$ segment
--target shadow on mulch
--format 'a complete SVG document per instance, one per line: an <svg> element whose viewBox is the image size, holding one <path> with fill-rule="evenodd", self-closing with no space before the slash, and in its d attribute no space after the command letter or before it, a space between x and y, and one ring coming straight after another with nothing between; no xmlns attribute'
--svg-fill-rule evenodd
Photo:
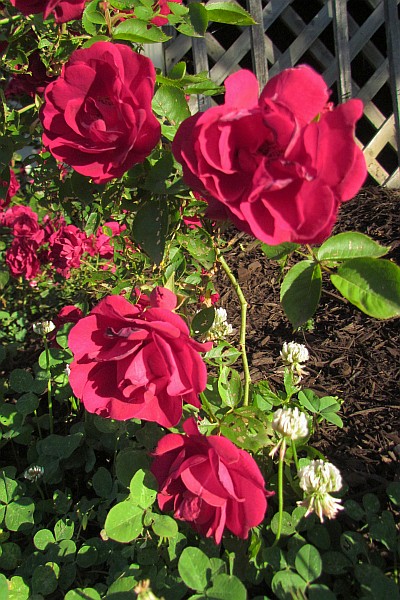
<svg viewBox="0 0 400 600"><path fill-rule="evenodd" d="M281 274L277 262L269 262L258 247L258 241L231 227L226 234L231 243L231 249L226 253L225 258L238 279L248 303L247 343L252 380L268 379L272 385L282 386L282 379L276 372L280 366L279 355L283 342L293 340L307 345L311 357L307 367L309 374L303 385L314 389L318 394L340 396L344 401L341 413L344 423L343 430L329 425L321 427L315 436L313 445L339 467L354 493L381 487L392 480L400 480L400 396L398 383L400 370L399 320L379 321L365 315L341 297L327 278L324 282L321 302L315 317L315 328L310 332L294 332L284 314L279 301ZM343 204L334 233L352 230L367 234L382 245L391 245L391 252L385 256L400 264L399 214L400 210L400 190L389 190L375 187L363 189L351 202ZM216 278L217 289L221 297L219 305L227 309L229 322L238 330L240 324L239 303L225 275L222 271Z"/></svg>

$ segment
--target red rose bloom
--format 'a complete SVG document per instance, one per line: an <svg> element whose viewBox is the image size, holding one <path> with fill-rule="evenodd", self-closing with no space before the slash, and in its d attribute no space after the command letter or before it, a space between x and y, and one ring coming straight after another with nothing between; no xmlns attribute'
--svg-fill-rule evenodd
<svg viewBox="0 0 400 600"><path fill-rule="evenodd" d="M105 297L89 314L75 325L69 335L69 346L75 357L71 364L70 383L75 395L82 400L87 410L105 417L121 420L136 418L155 422L166 427L176 426L182 415L183 401L200 408L198 395L206 386L206 367L199 353L211 349L211 344L197 342L190 338L188 327L180 316L172 312L176 305L176 296L168 290L158 287L151 293L148 306L143 302L133 305L120 296Z"/></svg>
<svg viewBox="0 0 400 600"><path fill-rule="evenodd" d="M62 227L51 235L49 239L49 249L48 259L62 276L66 278L70 278L70 270L73 268L79 268L81 257L86 249L87 239L85 233L80 230L74 225L68 225Z"/></svg>
<svg viewBox="0 0 400 600"><path fill-rule="evenodd" d="M45 92L45 103L41 112L41 118L44 129L43 142L57 159L73 167L77 172L90 177L97 183L105 183L113 178L120 177L135 164L144 161L160 139L160 125L152 112L151 105L155 80L155 70L151 61L143 55L139 55L125 45L108 42L96 42L88 48L74 51L68 63L64 66L60 77L48 85Z"/></svg>
<svg viewBox="0 0 400 600"><path fill-rule="evenodd" d="M27 238L15 238L6 253L6 262L11 274L15 277L22 275L28 280L33 279L39 272L41 265L38 255L38 245L34 240Z"/></svg>
<svg viewBox="0 0 400 600"><path fill-rule="evenodd" d="M330 234L341 202L351 199L357 192L364 181L367 172L364 158L354 139L355 124L362 114L363 106L360 100L354 99L335 108L328 104L329 92L321 76L306 65L284 71L269 81L258 100L258 83L254 75L247 71L240 71L227 78L225 104L188 118L181 124L172 146L174 156L183 166L184 179L190 187L200 193L209 204L208 215L212 218L228 218L239 228L272 245L288 241L300 243L320 243Z"/></svg>
<svg viewBox="0 0 400 600"><path fill-rule="evenodd" d="M35 241L38 246L44 241L44 231L40 226L38 222L38 215L30 207L21 205L16 205L6 211L4 218L3 224L12 229L12 233L15 237L22 238L28 238Z"/></svg>
<svg viewBox="0 0 400 600"><path fill-rule="evenodd" d="M251 528L261 524L267 508L267 497L273 494L265 490L265 483L256 462L247 452L238 448L229 440L220 436L205 436L199 433L195 420L191 417L182 425L187 435L169 434L160 440L154 453L155 457L151 469L159 484L158 505L162 511L174 511L174 518L189 522L195 530L208 537L213 536L218 545L226 528L238 537L246 539Z"/></svg>
<svg viewBox="0 0 400 600"><path fill-rule="evenodd" d="M78 19L82 16L86 0L10 0L12 5L25 15L37 14L43 12L43 18L47 19L51 12L53 12L57 23L63 23L71 20Z"/></svg>

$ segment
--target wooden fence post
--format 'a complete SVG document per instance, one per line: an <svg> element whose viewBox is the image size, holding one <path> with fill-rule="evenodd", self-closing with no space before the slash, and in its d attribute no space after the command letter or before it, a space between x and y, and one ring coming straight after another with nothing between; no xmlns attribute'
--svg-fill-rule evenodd
<svg viewBox="0 0 400 600"><path fill-rule="evenodd" d="M338 85L339 101L343 103L352 97L351 68L350 60L349 41L348 23L347 14L347 0L332 0L333 18L333 25L336 59L338 71Z"/></svg>
<svg viewBox="0 0 400 600"><path fill-rule="evenodd" d="M391 0L384 0L384 8L388 58L389 66L389 74L394 116L395 128L395 135L397 143L397 149L398 165L400 169L400 31L398 15L396 3ZM399 173L397 173L397 180L399 177Z"/></svg>

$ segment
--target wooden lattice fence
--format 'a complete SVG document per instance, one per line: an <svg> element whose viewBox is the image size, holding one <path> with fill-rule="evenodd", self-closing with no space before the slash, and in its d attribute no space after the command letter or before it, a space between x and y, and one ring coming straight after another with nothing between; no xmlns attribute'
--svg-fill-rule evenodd
<svg viewBox="0 0 400 600"><path fill-rule="evenodd" d="M400 188L400 99L400 29L398 12L400 0L243 0L258 24L250 28L244 28L211 24L204 38L192 39L183 35L177 35L163 46L163 55L158 57L159 64L167 73L178 61L185 60L195 72L209 70L212 80L221 84L228 75L243 67L253 69L263 87L268 78L288 67L303 63L309 64L317 69L334 92L334 100L340 102L352 97L362 98L364 105L364 115L357 130L357 138L366 158L371 182L393 188ZM200 110L207 108L214 101L203 96L199 101Z"/></svg>

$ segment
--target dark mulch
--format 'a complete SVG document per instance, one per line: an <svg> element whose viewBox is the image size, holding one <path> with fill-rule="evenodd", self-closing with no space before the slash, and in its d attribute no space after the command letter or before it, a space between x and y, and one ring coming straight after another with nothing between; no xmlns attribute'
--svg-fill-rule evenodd
<svg viewBox="0 0 400 600"><path fill-rule="evenodd" d="M249 305L248 313L247 341L252 380L268 379L272 385L281 386L282 378L276 372L280 368L279 353L283 342L293 340L307 345L311 356L307 369L310 374L304 381L305 385L314 389L318 394L339 396L344 402L341 413L344 423L344 429L324 425L317 433L313 444L341 469L354 493L380 486L388 481L400 480L400 396L398 383L400 370L399 320L379 321L367 316L343 299L327 279L324 283L321 303L315 316L314 331L293 333L279 302L281 271L276 262L269 262L260 250L256 241L245 234L230 229L231 249L225 256L239 281ZM365 188L353 200L343 205L335 233L352 230L367 234L383 245L391 245L391 252L386 257L400 263L399 215L400 211L400 190L391 191L380 188ZM239 329L239 303L225 275L221 272L216 281L221 298L220 305L227 309L230 322Z"/></svg>

